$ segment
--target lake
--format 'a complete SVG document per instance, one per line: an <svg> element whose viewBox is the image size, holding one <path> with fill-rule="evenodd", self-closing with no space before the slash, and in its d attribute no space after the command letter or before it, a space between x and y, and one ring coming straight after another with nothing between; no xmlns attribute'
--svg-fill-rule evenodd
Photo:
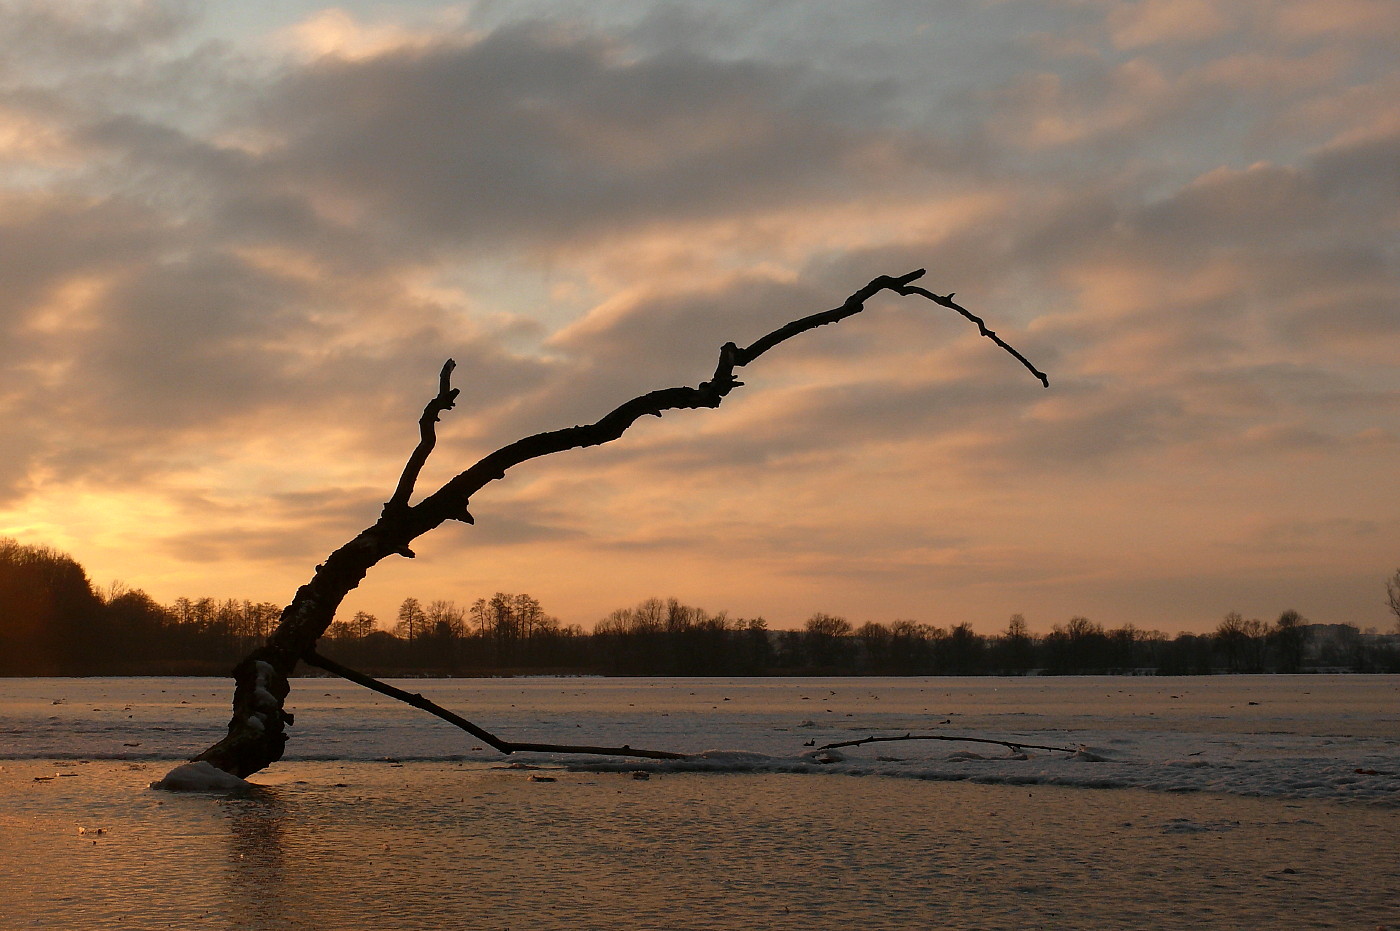
<svg viewBox="0 0 1400 931"><path fill-rule="evenodd" d="M0 679L0 927L9 928L575 928L795 928L836 921L861 928L1400 927L1400 676L1266 676L1190 678L650 679L544 678L398 681L509 740L646 747L694 754L676 763L534 754L505 758L434 717L336 679L296 679L287 706L297 715L286 757L238 793L153 792L146 785L218 737L229 714L230 682L216 679ZM887 741L820 752L822 744L911 733L1062 747L1064 752L945 741Z"/></svg>

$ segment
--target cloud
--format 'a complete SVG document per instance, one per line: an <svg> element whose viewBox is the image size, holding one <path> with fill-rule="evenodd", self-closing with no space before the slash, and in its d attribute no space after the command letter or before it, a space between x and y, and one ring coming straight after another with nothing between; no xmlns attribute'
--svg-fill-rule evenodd
<svg viewBox="0 0 1400 931"><path fill-rule="evenodd" d="M342 61L358 61L412 49L424 49L441 44L445 33L465 39L472 33L466 28L466 13L461 7L450 7L434 12L419 29L406 22L390 21L365 22L339 6L320 10L280 31L276 41L295 56L309 62L324 58Z"/></svg>
<svg viewBox="0 0 1400 931"><path fill-rule="evenodd" d="M1325 148L1314 156L1312 167L1320 185L1326 192L1354 196L1359 200L1369 200L1373 196L1383 197L1400 191L1400 129L1370 136L1342 141ZM1385 205L1381 204L1374 204L1383 211Z"/></svg>
<svg viewBox="0 0 1400 931"><path fill-rule="evenodd" d="M288 64L251 107L243 89L218 99L229 57L200 51L201 79L226 112L204 120L168 120L144 107L98 113L86 83L59 85L69 105L50 121L70 149L90 159L70 180L86 190L49 255L21 270L11 316L43 317L48 343L30 353L67 380L80 370L103 387L69 406L75 416L119 424L141 443L222 422L251 425L254 410L310 418L369 387L332 374L347 367L387 376L386 393L409 382L389 367L419 360L421 343L469 356L480 416L489 417L496 398L530 391L550 365L505 353L452 308L414 297L409 280L451 246L543 245L628 226L634 230L792 202L821 192L867 156L887 168L899 147L888 134L872 141L842 117L852 93L865 93L878 110L878 91L822 81L803 69L707 59L677 50L639 58L600 36L527 23L481 35L449 29L435 39L390 29L371 46ZM183 18L136 18L121 28L148 53L170 41ZM87 297L88 310L58 313L24 287L27 277L36 289ZM150 62L109 76L147 86L167 65ZM81 243L99 235L122 243L92 246L110 271L86 266ZM44 230L36 221L15 230L15 239L42 245ZM365 340L389 311L398 311L397 332ZM55 46L77 42L58 21L38 20L53 32ZM324 15L301 32L327 25Z"/></svg>
<svg viewBox="0 0 1400 931"><path fill-rule="evenodd" d="M188 3L150 2L118 4L81 0L55 0L49 3L7 3L0 10L0 20L9 39L10 53L8 57L12 63L38 63L70 72L76 67L93 66L147 52L153 44L165 43L181 35L196 19Z"/></svg>
<svg viewBox="0 0 1400 931"><path fill-rule="evenodd" d="M1301 41L1312 40L1322 36L1344 36L1351 39L1384 41L1383 36L1392 35L1400 26L1400 13L1394 5L1380 0L1340 0L1334 3L1321 0L1296 0L1273 5L1277 11L1274 21L1277 32L1288 38Z"/></svg>
<svg viewBox="0 0 1400 931"><path fill-rule="evenodd" d="M840 180L868 167L885 174L928 157L895 133L870 130L871 116L885 105L879 88L835 83L807 69L748 61L721 62L673 49L638 58L613 42L540 24L523 24L433 45L392 48L363 59L324 58L292 73L271 91L261 114L263 131L279 140L266 157L270 169L313 196L328 215L374 216L415 249L558 243L571 237L616 231L619 227L759 210L802 197L828 197Z"/></svg>
<svg viewBox="0 0 1400 931"><path fill-rule="evenodd" d="M1217 37L1230 26L1230 22L1216 3L1205 0L1148 0L1144 2L1110 9L1108 19L1114 42L1119 48L1134 48L1168 42L1197 41Z"/></svg>

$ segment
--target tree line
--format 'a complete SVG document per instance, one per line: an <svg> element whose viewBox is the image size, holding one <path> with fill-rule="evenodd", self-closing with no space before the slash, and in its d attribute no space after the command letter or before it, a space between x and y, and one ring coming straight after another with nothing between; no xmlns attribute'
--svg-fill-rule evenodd
<svg viewBox="0 0 1400 931"><path fill-rule="evenodd" d="M528 594L498 593L463 607L451 601L406 598L386 624L364 611L331 625L324 646L327 656L380 676L560 673L627 675L1003 675L1282 673L1313 671L1400 672L1400 635L1365 634L1352 625L1316 625L1290 609L1270 623L1229 612L1211 633L1168 635L1127 625L1110 629L1085 617L1075 617L1042 635L1031 633L1023 616L1015 614L1001 633L983 636L966 623L944 628L909 620L855 624L843 617L817 612L799 630L771 630L763 618L740 618L657 597L610 613L589 630L561 623ZM235 599L183 598L164 606L142 591L115 584L99 591L74 559L55 550L0 538L0 675L219 675L269 635L281 612L276 604ZM1399 572L1387 584L1388 596L1400 591Z"/></svg>

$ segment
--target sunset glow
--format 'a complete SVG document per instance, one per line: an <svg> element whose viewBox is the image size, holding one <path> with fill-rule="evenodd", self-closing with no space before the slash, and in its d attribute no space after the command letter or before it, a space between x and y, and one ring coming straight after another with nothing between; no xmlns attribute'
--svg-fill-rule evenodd
<svg viewBox="0 0 1400 931"><path fill-rule="evenodd" d="M961 319L921 300L880 297L864 315L796 338L756 362L721 409L647 418L617 443L525 464L472 500L476 526L447 526L417 541L418 559L383 562L341 611L371 610L387 625L404 596L469 602L497 591L530 592L565 623L585 625L653 594L793 628L814 612L1000 630L1017 611L1039 632L1074 615L1168 631L1212 629L1228 610L1271 619L1290 607L1314 622L1390 627L1383 582L1400 563L1400 153L1400 5L1390 0L952 0L934 3L342 3L34 2L0 6L0 346L0 535L71 552L99 586L118 578L164 602L205 595L285 603L323 557L376 518L417 438L417 419L450 356L462 394L419 485L420 496L496 447L535 432L594 420L637 393L707 379L719 347L835 305L873 277L928 267L927 287L960 300L1051 376L1049 390Z"/></svg>

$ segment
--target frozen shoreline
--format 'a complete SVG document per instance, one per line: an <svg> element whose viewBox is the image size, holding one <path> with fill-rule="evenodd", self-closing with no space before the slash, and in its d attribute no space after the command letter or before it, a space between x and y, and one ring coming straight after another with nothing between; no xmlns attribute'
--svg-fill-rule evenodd
<svg viewBox="0 0 1400 931"><path fill-rule="evenodd" d="M406 684L506 738L576 743L605 741L702 754L674 762L494 753L442 721L339 680L298 680L289 705L298 717L286 758L234 791L182 793L149 791L146 786L220 734L231 710L226 679L0 680L0 927L60 929L217 927L253 931L347 928L809 928L816 922L876 928L1307 928L1400 926L1400 775L1400 677L1215 678L1211 679L412 680ZM810 755L823 742L910 731L963 734L1092 749L1080 755L931 742L892 742L846 749L825 764Z"/></svg>
<svg viewBox="0 0 1400 931"><path fill-rule="evenodd" d="M542 765L604 771L842 774L998 784L1211 792L1260 797L1351 800L1400 806L1400 676L1263 676L1184 679L616 679L411 680L407 684L507 739L636 746L695 754L695 759L673 762L618 760L531 753L510 757ZM206 746L221 732L229 714L229 683L220 679L0 680L0 759L178 761ZM298 720L284 762L396 760L494 765L504 757L469 736L421 712L339 680L302 679L288 701ZM831 742L914 732L977 737L1088 750L1078 754L938 742L880 742L814 758L813 749Z"/></svg>

